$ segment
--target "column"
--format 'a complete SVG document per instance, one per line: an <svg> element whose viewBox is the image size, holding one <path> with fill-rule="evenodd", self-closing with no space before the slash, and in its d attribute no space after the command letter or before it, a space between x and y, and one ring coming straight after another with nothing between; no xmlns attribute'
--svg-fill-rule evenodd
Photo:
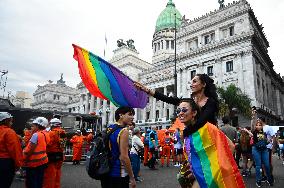
<svg viewBox="0 0 284 188"><path fill-rule="evenodd" d="M163 113L162 117L166 117L167 113L167 103L165 102L163 102ZM163 94L167 96L167 87L164 87L164 93Z"/></svg>
<svg viewBox="0 0 284 188"><path fill-rule="evenodd" d="M109 119L109 123L114 123L115 121L114 116L115 110L114 109L115 105L114 107L113 103L110 103L110 110Z"/></svg>
<svg viewBox="0 0 284 188"><path fill-rule="evenodd" d="M150 112L149 119L152 119L153 115L153 97L151 96L149 96L149 100ZM145 115L145 117L146 117L146 116Z"/></svg>
<svg viewBox="0 0 284 188"><path fill-rule="evenodd" d="M101 102L101 98L98 98L97 96L96 107L96 112L99 113L99 110L101 106L100 107Z"/></svg>
<svg viewBox="0 0 284 188"><path fill-rule="evenodd" d="M146 106L142 111L142 120L146 120Z"/></svg>
<svg viewBox="0 0 284 188"><path fill-rule="evenodd" d="M138 109L136 108L134 108L135 113L134 118L134 123L137 119L138 121Z"/></svg>
<svg viewBox="0 0 284 188"><path fill-rule="evenodd" d="M187 69L185 69L183 70L182 79L182 90L183 98L186 98L187 96L187 88L186 90L188 82L187 77Z"/></svg>
<svg viewBox="0 0 284 188"><path fill-rule="evenodd" d="M102 113L103 111L102 115L103 113L102 117L102 121L103 127L105 126L106 122L106 114L107 100L103 100Z"/></svg>
<svg viewBox="0 0 284 188"><path fill-rule="evenodd" d="M84 113L83 108L83 94L81 94L80 97L79 108L78 112L80 113Z"/></svg>
<svg viewBox="0 0 284 188"><path fill-rule="evenodd" d="M152 103L152 119L155 119L156 117L156 98L151 97L153 98Z"/></svg>
<svg viewBox="0 0 284 188"><path fill-rule="evenodd" d="M85 114L88 114L89 112L89 96L87 91L86 95L85 108Z"/></svg>
<svg viewBox="0 0 284 188"><path fill-rule="evenodd" d="M180 87L181 83L180 85L181 81L181 71L177 71L177 97L180 97L181 89L180 91ZM175 92L174 95L176 95Z"/></svg>
<svg viewBox="0 0 284 188"><path fill-rule="evenodd" d="M161 101L159 101L160 108L159 109L159 118L163 118L163 102Z"/></svg>
<svg viewBox="0 0 284 188"><path fill-rule="evenodd" d="M95 98L92 94L91 97L90 108L90 112L94 112L94 100Z"/></svg>

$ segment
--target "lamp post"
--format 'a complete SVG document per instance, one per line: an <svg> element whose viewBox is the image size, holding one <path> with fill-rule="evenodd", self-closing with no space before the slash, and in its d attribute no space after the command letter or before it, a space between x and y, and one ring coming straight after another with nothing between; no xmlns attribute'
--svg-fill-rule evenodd
<svg viewBox="0 0 284 188"><path fill-rule="evenodd" d="M177 77L176 62L177 64L176 56L177 52L176 54L176 34L177 30L176 25L176 12L174 15L175 19L174 26L175 26L174 39L174 96L177 97Z"/></svg>
<svg viewBox="0 0 284 188"><path fill-rule="evenodd" d="M106 126L105 127L109 126L108 125L109 119L110 107L108 105L106 108Z"/></svg>
<svg viewBox="0 0 284 188"><path fill-rule="evenodd" d="M100 123L100 129L102 132L102 111L103 110L99 109L100 121L99 125Z"/></svg>

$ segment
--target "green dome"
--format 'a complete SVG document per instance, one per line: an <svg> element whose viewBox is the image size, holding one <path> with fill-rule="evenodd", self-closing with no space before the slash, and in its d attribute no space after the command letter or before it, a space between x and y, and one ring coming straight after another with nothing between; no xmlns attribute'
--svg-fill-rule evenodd
<svg viewBox="0 0 284 188"><path fill-rule="evenodd" d="M169 28L174 28L175 26L175 13L176 15L176 27L179 28L180 28L181 24L181 19L182 17L179 11L175 8L175 4L171 1L173 0L169 0L166 7L160 14L156 22L155 32L161 31L161 30Z"/></svg>

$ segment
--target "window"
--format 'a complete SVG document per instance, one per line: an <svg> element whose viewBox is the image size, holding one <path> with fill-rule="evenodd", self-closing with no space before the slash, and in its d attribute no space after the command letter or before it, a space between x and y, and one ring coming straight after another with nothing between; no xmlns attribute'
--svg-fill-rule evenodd
<svg viewBox="0 0 284 188"><path fill-rule="evenodd" d="M158 51L157 50L157 46L155 42L154 47L154 52Z"/></svg>
<svg viewBox="0 0 284 188"><path fill-rule="evenodd" d="M174 49L174 41L171 41L171 49Z"/></svg>
<svg viewBox="0 0 284 188"><path fill-rule="evenodd" d="M204 44L209 44L210 41L209 38L211 36L207 35L205 36L204 37Z"/></svg>
<svg viewBox="0 0 284 188"><path fill-rule="evenodd" d="M158 43L158 50L160 50L160 43Z"/></svg>
<svg viewBox="0 0 284 188"><path fill-rule="evenodd" d="M160 118L159 117L159 110L156 110L156 114L154 115L156 115L156 119Z"/></svg>
<svg viewBox="0 0 284 188"><path fill-rule="evenodd" d="M226 72L230 72L233 71L233 61L230 61L226 62Z"/></svg>
<svg viewBox="0 0 284 188"><path fill-rule="evenodd" d="M53 99L55 100L57 96L54 94Z"/></svg>
<svg viewBox="0 0 284 188"><path fill-rule="evenodd" d="M69 101L72 101L72 97L69 96Z"/></svg>
<svg viewBox="0 0 284 188"><path fill-rule="evenodd" d="M196 74L196 70L192 70L194 71L191 71L191 79L193 79L193 78Z"/></svg>
<svg viewBox="0 0 284 188"><path fill-rule="evenodd" d="M209 76L213 76L213 66L208 66L207 69L207 73Z"/></svg>
<svg viewBox="0 0 284 188"><path fill-rule="evenodd" d="M150 112L146 112L146 120L150 119Z"/></svg>
<svg viewBox="0 0 284 188"><path fill-rule="evenodd" d="M204 42L205 46L206 44L210 44L211 42L215 40L215 33L213 32L209 34L204 36Z"/></svg>
<svg viewBox="0 0 284 188"><path fill-rule="evenodd" d="M229 36L233 36L234 34L234 26L230 26L232 27L229 27Z"/></svg>
<svg viewBox="0 0 284 188"><path fill-rule="evenodd" d="M169 40L166 40L166 49L169 49Z"/></svg>

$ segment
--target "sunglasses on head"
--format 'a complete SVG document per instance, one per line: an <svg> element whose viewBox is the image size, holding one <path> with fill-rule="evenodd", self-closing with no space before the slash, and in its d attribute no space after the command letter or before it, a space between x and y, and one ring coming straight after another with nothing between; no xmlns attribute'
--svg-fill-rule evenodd
<svg viewBox="0 0 284 188"><path fill-rule="evenodd" d="M177 108L176 111L177 115L178 114L181 112L185 113L189 110L186 108Z"/></svg>

